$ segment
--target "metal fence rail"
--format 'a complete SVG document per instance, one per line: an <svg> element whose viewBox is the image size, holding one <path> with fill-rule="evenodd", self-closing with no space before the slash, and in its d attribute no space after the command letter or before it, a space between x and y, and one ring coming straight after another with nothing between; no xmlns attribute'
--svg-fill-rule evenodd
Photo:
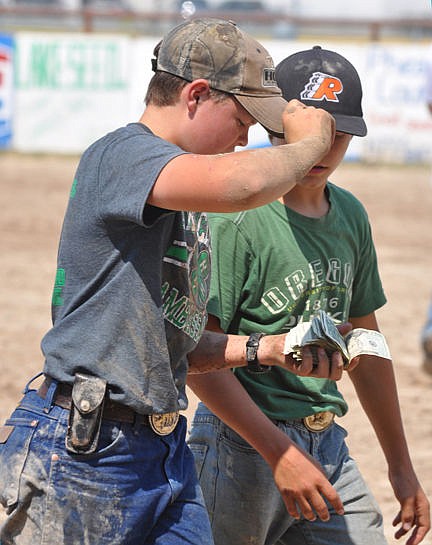
<svg viewBox="0 0 432 545"><path fill-rule="evenodd" d="M246 29L258 36L275 39L288 39L328 35L345 38L348 36L373 42L389 39L416 40L432 40L432 17L421 19L397 19L375 20L355 18L321 19L300 17L282 13L266 12L229 11L201 10L198 14L221 17L234 20ZM161 35L169 28L184 20L179 12L136 12L123 9L97 9L85 8L77 10L71 10L58 7L22 6L0 6L0 32L13 32L19 30L53 30L91 32L110 31L148 35Z"/></svg>

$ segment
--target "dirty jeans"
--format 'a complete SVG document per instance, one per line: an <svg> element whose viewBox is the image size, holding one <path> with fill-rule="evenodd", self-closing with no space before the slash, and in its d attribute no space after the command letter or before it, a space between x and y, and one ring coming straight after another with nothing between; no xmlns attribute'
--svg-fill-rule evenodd
<svg viewBox="0 0 432 545"><path fill-rule="evenodd" d="M70 455L65 448L65 437L69 411L51 404L48 394L45 400L38 396L35 390L29 390L4 427L0 427L0 503L6 508L7 518L1 517L0 545L187 545L213 545L211 531L201 491L198 484L192 455L185 443L186 421L183 416L173 432L163 437L157 435L146 425L103 421L98 452L88 455Z"/></svg>
<svg viewBox="0 0 432 545"><path fill-rule="evenodd" d="M215 544L222 545L385 545L382 516L379 507L367 487L345 444L346 431L335 423L322 432L310 432L303 424L301 419L278 423L279 427L298 445L308 452L319 462L344 503L345 512L343 516L338 515L330 508L331 519L325 523L318 519L312 522L302 519L297 521L288 514L269 467L262 457L236 433L225 425L200 402L194 418L188 442L194 455L198 473L210 516Z"/></svg>

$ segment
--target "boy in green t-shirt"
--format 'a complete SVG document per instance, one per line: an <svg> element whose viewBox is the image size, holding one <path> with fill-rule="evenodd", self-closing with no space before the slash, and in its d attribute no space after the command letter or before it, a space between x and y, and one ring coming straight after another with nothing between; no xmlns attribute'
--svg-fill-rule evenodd
<svg viewBox="0 0 432 545"><path fill-rule="evenodd" d="M345 444L346 431L334 420L347 412L347 405L334 380L295 376L278 367L266 368L255 361L255 370L243 368L189 377L189 385L202 400L195 415L189 441L210 515L216 545L301 545L305 543L365 545L385 545L382 516ZM349 320L356 329L379 330L375 313L386 301L378 272L376 255L367 214L362 205L352 194L328 182L328 178L342 161L353 135L366 136L366 127L361 109L362 89L356 69L340 54L316 47L289 56L276 69L277 82L287 100L295 98L306 104L324 108L336 118L336 138L331 150L292 190L277 201L246 212L210 215L213 261L208 328L233 334L250 335L257 332L272 334L286 332L323 310L338 324ZM420 543L430 528L429 505L413 470L404 435L391 359L362 355L347 369L360 400L374 428L388 463L390 481L401 508L394 521L397 539L410 533L409 545ZM345 513L341 516L322 502L315 514L311 506L317 504L315 478L309 469L302 471L300 448L307 452L333 485L344 503ZM285 452L281 432L295 442L299 450L289 446Z"/></svg>

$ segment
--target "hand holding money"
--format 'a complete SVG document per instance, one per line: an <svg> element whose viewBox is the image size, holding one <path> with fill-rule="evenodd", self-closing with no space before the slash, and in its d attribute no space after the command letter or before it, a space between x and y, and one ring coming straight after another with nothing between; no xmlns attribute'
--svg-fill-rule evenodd
<svg viewBox="0 0 432 545"><path fill-rule="evenodd" d="M383 335L377 331L360 328L353 329L344 338L340 333L330 317L323 311L319 311L319 314L313 318L311 322L304 322L299 324L288 333L285 338L284 354L292 354L295 360L301 361L301 349L306 346L310 347L314 354L315 347L322 346L330 357L333 352L338 351L341 353L344 363L344 369L348 368L353 358L365 354L384 358L391 359L390 351Z"/></svg>

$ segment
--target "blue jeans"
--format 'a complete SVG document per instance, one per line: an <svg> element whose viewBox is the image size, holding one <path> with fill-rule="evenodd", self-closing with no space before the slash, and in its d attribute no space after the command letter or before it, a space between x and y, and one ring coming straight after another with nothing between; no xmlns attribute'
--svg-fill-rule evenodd
<svg viewBox="0 0 432 545"><path fill-rule="evenodd" d="M284 422L278 424L293 441L313 456L322 466L328 478L340 495L345 507L345 516L339 516L330 508L331 518L325 523L318 519L312 523L304 519L296 520L289 515L274 481L270 468L260 455L236 433L225 425L200 403L194 418L188 443L194 455L197 469L210 517L215 545L226 545L383 545L387 543L383 533L383 523L380 509L368 489L354 461L349 455L345 441L346 431L335 422L323 432L309 432L300 420Z"/></svg>
<svg viewBox="0 0 432 545"><path fill-rule="evenodd" d="M183 416L172 434L160 438L146 425L102 421L98 452L88 455L71 455L65 449L65 439L69 411L51 404L48 394L44 401L34 390L27 390L20 404L0 431L0 502L6 509L7 516L0 529L0 545L35 545L213 545L208 517L196 475L193 458L185 442L186 421Z"/></svg>

